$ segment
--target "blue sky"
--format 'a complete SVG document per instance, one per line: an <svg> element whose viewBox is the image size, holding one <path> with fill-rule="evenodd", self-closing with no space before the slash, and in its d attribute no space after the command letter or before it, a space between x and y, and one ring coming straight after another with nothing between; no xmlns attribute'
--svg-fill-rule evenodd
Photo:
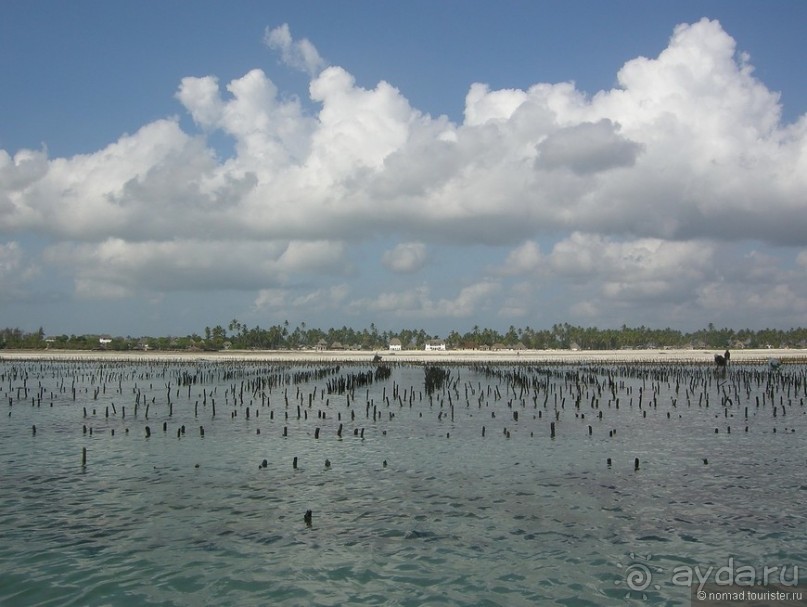
<svg viewBox="0 0 807 607"><path fill-rule="evenodd" d="M187 334L236 319L250 326L282 323L388 329L416 327L441 335L474 327L546 327L563 322L604 327L643 325L691 330L711 324L741 328L807 326L807 81L804 77L806 2L232 2L74 2L4 3L0 13L0 325L52 333Z"/></svg>

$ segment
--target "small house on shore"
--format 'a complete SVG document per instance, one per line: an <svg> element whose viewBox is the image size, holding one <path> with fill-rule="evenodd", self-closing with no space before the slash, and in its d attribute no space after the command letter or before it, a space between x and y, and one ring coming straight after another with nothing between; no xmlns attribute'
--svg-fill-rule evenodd
<svg viewBox="0 0 807 607"><path fill-rule="evenodd" d="M425 351L446 351L446 345L444 341L437 339L428 340L425 345Z"/></svg>

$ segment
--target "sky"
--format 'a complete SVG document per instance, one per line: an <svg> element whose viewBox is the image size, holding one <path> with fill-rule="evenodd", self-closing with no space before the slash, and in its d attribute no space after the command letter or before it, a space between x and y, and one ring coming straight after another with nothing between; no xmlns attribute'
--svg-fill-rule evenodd
<svg viewBox="0 0 807 607"><path fill-rule="evenodd" d="M458 1L233 2L40 0L0 3L0 326L50 334L187 335L236 319L247 326L376 327L381 331L417 328L439 336L481 328L548 328L557 323L610 328L645 326L689 331L714 326L751 329L807 327L807 78L805 73L807 2L791 1Z"/></svg>

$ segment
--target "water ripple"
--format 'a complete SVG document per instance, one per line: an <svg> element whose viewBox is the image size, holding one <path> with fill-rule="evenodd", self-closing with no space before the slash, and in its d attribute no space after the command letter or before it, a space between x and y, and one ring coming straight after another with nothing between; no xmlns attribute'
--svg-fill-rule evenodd
<svg viewBox="0 0 807 607"><path fill-rule="evenodd" d="M401 366L388 384L354 394L349 408L344 398L311 404L308 420L296 420L296 404L284 405L284 389L294 404L295 386L269 393L274 419L263 409L247 423L241 406L232 404L232 379L211 381L204 389L216 392L219 411L214 420L208 403L203 420L195 416L196 385L189 401L176 396L171 417L156 388L149 421L129 403L126 417L83 416L83 407L103 411L107 401L58 401L51 410L17 406L0 427L0 604L7 605L425 605L547 605L688 604L688 593L670 582L670 574L677 566L722 565L731 556L747 564L805 564L806 472L792 463L798 438L807 432L807 416L788 412L788 425L797 432L772 434L768 416L748 420L752 431L714 434L716 408L679 407L680 420L667 420L661 403L672 401L673 383L653 382L659 407L640 417L626 390L642 387L642 379L624 378L623 406L619 410L604 404L607 375L581 387L587 404L600 393L604 422L580 419L569 394L575 389L563 376L540 388L568 396L565 408L558 405L558 438L548 439L550 404L542 417L532 417L528 399L516 426L506 400L518 401L511 385L463 368L462 376L474 390L490 381L507 399L457 406L452 428L436 415L449 404L415 399L412 407L391 405L395 419L367 420L365 402L382 403L381 389L422 390L422 369ZM657 580L641 596L626 587L624 570L634 562L650 563ZM123 393L146 389L143 373L172 373L170 366L154 370L120 368ZM338 414L346 425L354 412L366 434L363 440L348 433L337 441ZM300 384L300 395L322 393L322 383ZM56 394L56 373L38 378ZM244 368L246 381L268 371ZM197 430L175 437L180 424ZM81 448L87 448L88 465L80 466ZM313 423L323 427L320 439L313 439ZM303 513L313 510L311 526L304 524ZM33 422L40 429L34 441L29 432ZM641 459L641 471L633 471L634 457ZM83 434L85 424L96 429L91 436ZM718 401L717 386L711 385L713 403ZM317 418L317 409L326 410L328 419Z"/></svg>

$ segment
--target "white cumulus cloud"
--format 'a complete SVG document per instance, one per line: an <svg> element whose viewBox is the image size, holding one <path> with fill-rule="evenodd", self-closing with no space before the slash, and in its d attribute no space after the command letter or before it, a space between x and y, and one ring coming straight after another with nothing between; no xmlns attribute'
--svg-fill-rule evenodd
<svg viewBox="0 0 807 607"><path fill-rule="evenodd" d="M266 28L264 42L269 48L279 52L284 63L290 67L300 70L312 77L326 65L313 44L307 38L295 41L292 37L288 23L272 29Z"/></svg>
<svg viewBox="0 0 807 607"><path fill-rule="evenodd" d="M428 258L426 246L422 243L417 243L412 242L398 244L392 249L384 252L381 261L382 265L391 271L397 273L412 273L421 269L426 263Z"/></svg>
<svg viewBox="0 0 807 607"><path fill-rule="evenodd" d="M179 81L176 97L195 125L185 130L177 117L156 120L91 153L51 158L46 150L0 151L0 233L21 242L26 235L48 240L40 263L72 276L78 293L87 297L127 297L144 289L155 292L240 289L261 292L254 305L339 305L432 317L460 318L498 307L524 313L534 308L524 298L551 291L549 280L575 291L579 314L657 302L710 310L721 281L735 286L761 275L779 277L767 290L796 310L803 310L804 288L784 286L800 268L802 283L807 236L807 114L792 124L783 123L779 96L755 77L751 63L717 21L705 19L676 27L661 54L629 60L616 75L617 86L588 95L567 81L496 90L481 82L469 86L461 123L412 107L403 91L385 81L363 88L345 67L327 66L311 41L294 39L287 24L267 31L264 42L288 64L309 74L308 102L284 92L259 68L222 86L215 75L189 76ZM353 269L347 261L354 243L389 242L381 263L400 278L431 266L427 246L448 244L456 248L486 246L510 249L493 282L487 275L489 263L464 264L463 289L452 297L436 292L438 281L399 293L350 295L350 288L329 292ZM725 263L718 252L747 243L791 251L794 269L759 256L738 267ZM233 141L232 154L220 157L210 139L221 134ZM500 280L526 280L536 288L502 292ZM330 282L315 289L287 290L319 280ZM5 247L6 266L14 261L14 248ZM551 250L541 251L538 241L554 240Z"/></svg>

